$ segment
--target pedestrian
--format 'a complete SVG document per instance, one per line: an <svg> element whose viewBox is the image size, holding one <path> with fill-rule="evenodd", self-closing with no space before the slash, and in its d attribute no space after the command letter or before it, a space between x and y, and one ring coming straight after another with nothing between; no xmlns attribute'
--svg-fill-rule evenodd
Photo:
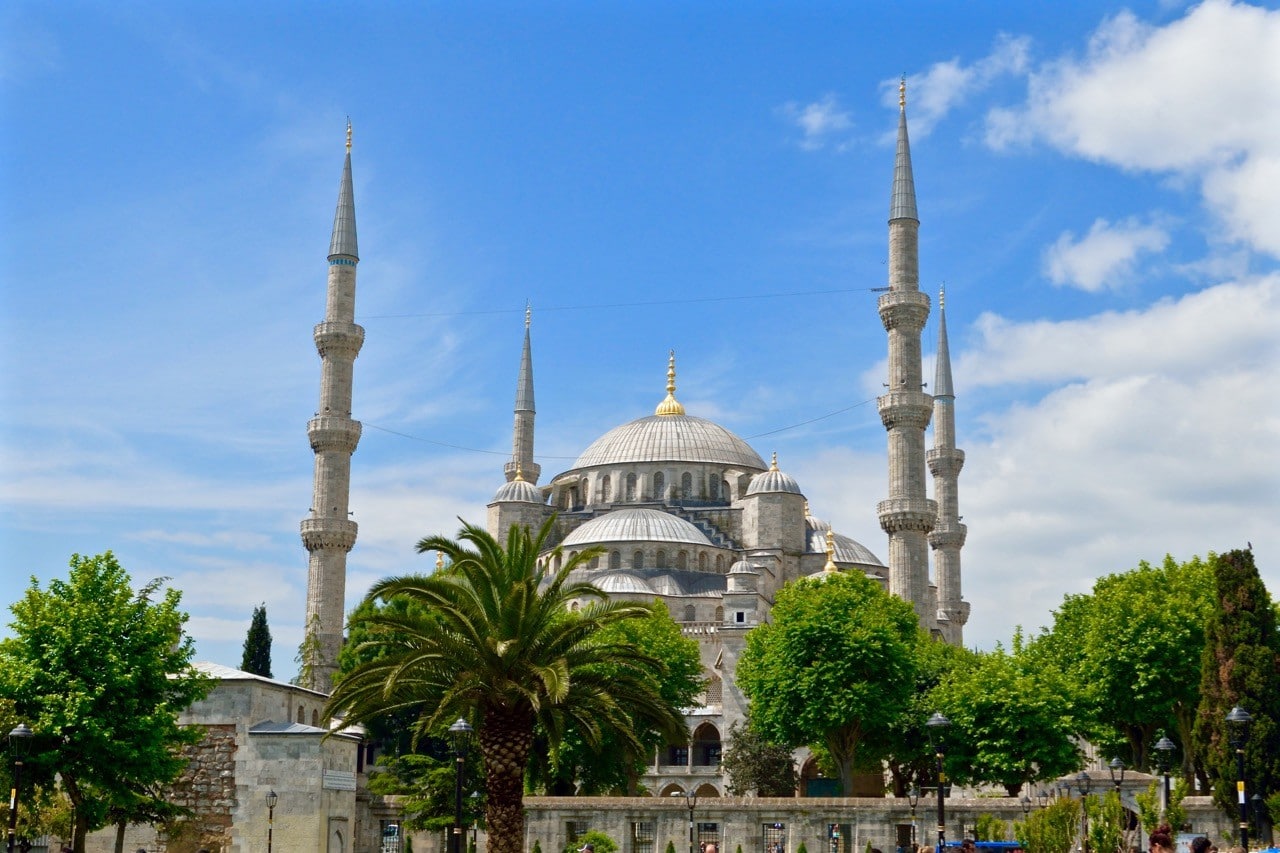
<svg viewBox="0 0 1280 853"><path fill-rule="evenodd" d="M1173 839L1171 827L1167 824L1162 824L1150 835L1150 849L1151 853L1175 853L1176 845Z"/></svg>

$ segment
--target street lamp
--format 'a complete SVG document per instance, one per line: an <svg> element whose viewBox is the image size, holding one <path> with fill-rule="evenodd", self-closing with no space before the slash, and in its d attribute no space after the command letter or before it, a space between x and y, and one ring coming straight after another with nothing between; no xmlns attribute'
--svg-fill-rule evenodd
<svg viewBox="0 0 1280 853"><path fill-rule="evenodd" d="M1021 807L1024 815L1024 820L1028 818L1033 804L1031 798L1025 795L1020 800Z"/></svg>
<svg viewBox="0 0 1280 853"><path fill-rule="evenodd" d="M937 789L937 850L941 853L945 846L944 764L944 752L943 737L945 730L952 724L941 712L934 712L925 724L929 731L936 759Z"/></svg>
<svg viewBox="0 0 1280 853"><path fill-rule="evenodd" d="M1245 710L1237 704L1226 716L1226 720L1229 725L1230 741L1236 752L1237 776L1237 791L1239 807L1239 821L1240 845L1244 850L1248 851L1248 805L1246 794L1244 760L1249 727L1253 717Z"/></svg>
<svg viewBox="0 0 1280 853"><path fill-rule="evenodd" d="M461 716L448 729L456 760L455 769L455 820L450 838L449 853L463 853L463 794L465 771L465 761L469 750L471 737L474 730Z"/></svg>
<svg viewBox="0 0 1280 853"><path fill-rule="evenodd" d="M909 804L911 815L911 837L910 841L912 853L916 850L917 842L916 810L920 797L920 790L918 786L913 783L907 791L906 795Z"/></svg>
<svg viewBox="0 0 1280 853"><path fill-rule="evenodd" d="M1087 772L1082 771L1075 776L1076 788L1080 793L1081 797L1081 838L1080 851L1088 851L1088 826L1087 799L1091 786L1091 779Z"/></svg>
<svg viewBox="0 0 1280 853"><path fill-rule="evenodd" d="M1118 798L1120 795L1126 768L1125 762L1115 756L1108 765L1108 769Z"/></svg>
<svg viewBox="0 0 1280 853"><path fill-rule="evenodd" d="M21 782L21 773L24 761L29 751L33 732L25 723L21 723L8 734L8 747L14 763L13 784L9 804L9 818L7 842L7 853L14 853L15 847L16 829L18 809L18 794Z"/></svg>
<svg viewBox="0 0 1280 853"><path fill-rule="evenodd" d="M273 842L273 823L274 809L278 801L278 796L272 788L266 796L266 800L268 807L268 825L267 848L267 853L271 853Z"/></svg>
<svg viewBox="0 0 1280 853"><path fill-rule="evenodd" d="M694 813L697 801L697 796L696 791L692 790L682 793L678 791L672 792L672 796L681 797L685 799L689 814L688 823L689 853L695 853L695 836Z"/></svg>
<svg viewBox="0 0 1280 853"><path fill-rule="evenodd" d="M1170 800L1170 791L1169 774L1171 754L1176 748L1175 744L1162 733L1161 737L1154 746L1157 756L1157 765L1163 780L1162 800L1160 807L1160 814L1162 818L1166 815Z"/></svg>
<svg viewBox="0 0 1280 853"><path fill-rule="evenodd" d="M480 811L481 795L478 790L472 792L469 798L471 810L471 841L470 850L478 850L478 825L480 817Z"/></svg>

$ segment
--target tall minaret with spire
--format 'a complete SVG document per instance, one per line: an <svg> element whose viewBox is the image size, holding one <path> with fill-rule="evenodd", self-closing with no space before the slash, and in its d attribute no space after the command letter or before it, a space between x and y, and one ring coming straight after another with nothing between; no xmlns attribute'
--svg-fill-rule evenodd
<svg viewBox="0 0 1280 853"><path fill-rule="evenodd" d="M308 437L315 455L313 496L310 514L301 524L302 541L309 554L306 619L303 648L303 687L329 692L344 636L346 557L356 541L357 525L349 516L351 458L361 436L361 424L351 418L353 365L364 339L364 329L353 322L358 255L351 164L351 125L348 121L345 157L328 256L329 265L325 319L314 328L314 338L321 361L321 380L318 412L308 423Z"/></svg>
<svg viewBox="0 0 1280 853"><path fill-rule="evenodd" d="M519 471L525 481L536 485L540 474L540 467L534 460L534 436L535 406L530 336L531 316L531 307L527 305L525 313L525 329L514 410L513 451L511 460L505 464L504 471L507 482L513 481Z"/></svg>
<svg viewBox="0 0 1280 853"><path fill-rule="evenodd" d="M929 590L928 535L935 525L936 504L926 498L925 430L932 414L932 399L923 391L921 335L930 309L930 298L919 291L918 236L919 228L905 112L905 77L900 86L900 110L889 222L888 291L879 296L878 311L888 335L888 364L887 391L877 399L879 413L888 434L889 497L876 506L880 524L889 537L889 591L912 604L923 627L933 629L938 621Z"/></svg>
<svg viewBox="0 0 1280 853"><path fill-rule="evenodd" d="M967 527L960 522L958 499L958 477L965 460L965 453L956 447L954 397L945 312L945 292L939 291L939 331L933 399L933 448L927 453L927 463L933 478L934 492L938 507L936 526L929 536L929 542L933 550L937 587L938 613L944 638L953 645L962 645L962 633L969 614L969 605L961 599L961 565L960 552L967 536Z"/></svg>

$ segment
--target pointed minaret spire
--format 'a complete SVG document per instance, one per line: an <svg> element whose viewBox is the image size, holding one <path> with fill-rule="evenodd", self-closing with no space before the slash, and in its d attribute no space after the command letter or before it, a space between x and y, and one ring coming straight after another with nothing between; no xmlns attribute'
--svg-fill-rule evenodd
<svg viewBox="0 0 1280 853"><path fill-rule="evenodd" d="M675 382L676 374L674 349L669 352L669 362L667 374L667 397L655 408L655 416L677 416L685 414L685 409L674 397L676 386Z"/></svg>
<svg viewBox="0 0 1280 853"><path fill-rule="evenodd" d="M880 525L888 535L889 591L912 605L924 629L937 630L937 604L929 585L929 533L933 528L937 512L935 503L926 497L925 431L932 414L932 399L924 392L921 337L929 313L930 299L919 290L918 232L919 227L907 132L904 77L900 84L900 110L889 219L888 290L879 297L878 310L888 337L888 391L877 400L879 413L888 434L889 496L877 506Z"/></svg>
<svg viewBox="0 0 1280 853"><path fill-rule="evenodd" d="M351 169L351 127L348 121L346 153L330 246L325 317L314 329L314 338L321 360L320 398L317 413L308 424L308 437L315 456L311 515L301 523L301 537L309 555L306 621L301 686L325 692L330 691L342 643L345 618L345 582L347 554L354 545L358 529L349 512L351 458L361 436L361 424L351 418L354 361L364 341L364 329L354 323L357 252Z"/></svg>
<svg viewBox="0 0 1280 853"><path fill-rule="evenodd" d="M899 90L900 111L897 138L897 143L889 220L904 219L918 220L915 192L905 109L905 98L906 80L905 75L901 80Z"/></svg>
<svg viewBox="0 0 1280 853"><path fill-rule="evenodd" d="M963 643L962 629L969 616L969 605L961 598L961 549L967 537L967 527L960 522L958 502L958 478L966 455L956 447L955 430L954 394L946 326L945 293L940 289L939 302L939 331L933 406L933 448L927 453L927 463L933 478L937 510L936 525L929 535L930 546L933 550L941 632L948 642L959 646Z"/></svg>
<svg viewBox="0 0 1280 853"><path fill-rule="evenodd" d="M534 460L534 429L536 416L531 348L531 305L526 303L524 336L514 409L513 448L512 458L504 466L504 473L508 483L516 478L518 472L531 484L536 484L540 473L540 466Z"/></svg>

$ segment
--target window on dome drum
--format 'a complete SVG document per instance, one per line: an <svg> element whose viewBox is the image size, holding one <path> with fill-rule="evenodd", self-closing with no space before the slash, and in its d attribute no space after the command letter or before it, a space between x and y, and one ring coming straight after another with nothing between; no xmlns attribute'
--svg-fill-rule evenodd
<svg viewBox="0 0 1280 853"><path fill-rule="evenodd" d="M681 475L681 497L684 499L689 499L693 497L693 486L691 473L686 472Z"/></svg>
<svg viewBox="0 0 1280 853"><path fill-rule="evenodd" d="M715 571L720 573L723 569L723 555L717 555L715 559Z"/></svg>
<svg viewBox="0 0 1280 853"><path fill-rule="evenodd" d="M621 555L619 551L615 550L610 553L609 562L609 568L614 570L621 569Z"/></svg>
<svg viewBox="0 0 1280 853"><path fill-rule="evenodd" d="M608 474L602 478L601 493L602 502L607 503L612 500L611 478Z"/></svg>
<svg viewBox="0 0 1280 853"><path fill-rule="evenodd" d="M580 505L584 506L590 502L590 494L589 483L587 479L583 478L580 482L579 491L577 496L580 500Z"/></svg>
<svg viewBox="0 0 1280 853"><path fill-rule="evenodd" d="M625 501L635 501L636 497L637 476L632 473L627 475L625 483Z"/></svg>
<svg viewBox="0 0 1280 853"><path fill-rule="evenodd" d="M698 555L698 570L704 571L707 569L708 561L706 552L700 552Z"/></svg>
<svg viewBox="0 0 1280 853"><path fill-rule="evenodd" d="M676 568L680 570L686 570L688 567L688 553L682 550L677 553L676 562Z"/></svg>
<svg viewBox="0 0 1280 853"><path fill-rule="evenodd" d="M653 498L657 501L663 501L665 498L665 478L663 472L658 472L653 475Z"/></svg>
<svg viewBox="0 0 1280 853"><path fill-rule="evenodd" d="M712 500L717 500L719 496L719 479L714 476L708 477L708 497Z"/></svg>
<svg viewBox="0 0 1280 853"><path fill-rule="evenodd" d="M632 566L635 569L640 569L644 568L644 555L642 551L636 550L633 555Z"/></svg>
<svg viewBox="0 0 1280 853"><path fill-rule="evenodd" d="M660 550L656 551L655 560L655 566L658 568L667 568L667 556L665 550Z"/></svg>

